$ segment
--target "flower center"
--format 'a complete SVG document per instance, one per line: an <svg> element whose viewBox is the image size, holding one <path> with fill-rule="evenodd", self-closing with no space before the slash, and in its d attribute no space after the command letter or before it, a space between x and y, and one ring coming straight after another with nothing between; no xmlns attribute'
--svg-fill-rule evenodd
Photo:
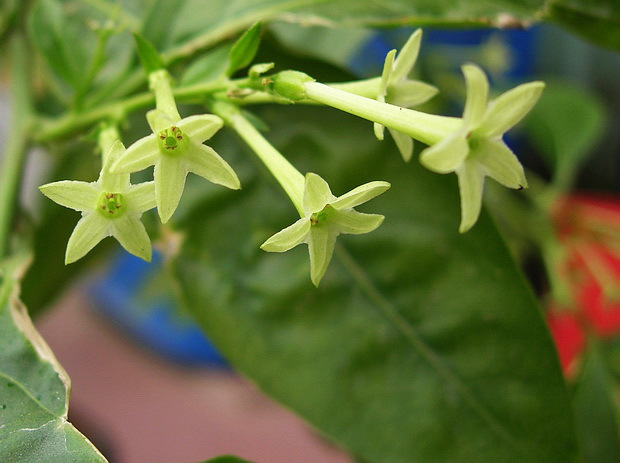
<svg viewBox="0 0 620 463"><path fill-rule="evenodd" d="M474 156L480 146L480 137L473 132L470 132L467 136L467 141L469 148L469 152L467 156L467 159L473 159Z"/></svg>
<svg viewBox="0 0 620 463"><path fill-rule="evenodd" d="M327 204L321 211L313 213L310 218L311 225L314 226L318 225L325 222L328 219L329 215L329 210L331 209L331 205Z"/></svg>
<svg viewBox="0 0 620 463"><path fill-rule="evenodd" d="M163 130L158 133L158 142L160 150L163 154L177 155L182 154L187 146L189 139L187 135L182 133L182 131L176 126L172 126L164 130Z"/></svg>
<svg viewBox="0 0 620 463"><path fill-rule="evenodd" d="M105 217L110 218L116 218L120 216L125 212L126 208L126 204L124 202L122 194L118 193L112 193L102 192L99 199L98 204L97 210Z"/></svg>

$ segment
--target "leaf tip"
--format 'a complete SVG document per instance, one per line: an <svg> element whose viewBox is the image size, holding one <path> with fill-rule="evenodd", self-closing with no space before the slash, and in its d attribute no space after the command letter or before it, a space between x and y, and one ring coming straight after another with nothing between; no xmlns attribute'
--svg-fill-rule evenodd
<svg viewBox="0 0 620 463"><path fill-rule="evenodd" d="M164 63L161 57L153 45L143 36L139 33L134 31L132 33L141 63L146 72L147 75L158 70L165 69Z"/></svg>

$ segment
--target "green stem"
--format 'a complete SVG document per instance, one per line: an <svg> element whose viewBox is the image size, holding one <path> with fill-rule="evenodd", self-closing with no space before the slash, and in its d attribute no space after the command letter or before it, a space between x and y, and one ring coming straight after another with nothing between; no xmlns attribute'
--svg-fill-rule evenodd
<svg viewBox="0 0 620 463"><path fill-rule="evenodd" d="M35 137L36 142L43 143L73 135L90 127L97 122L106 120L113 121L122 121L127 114L133 111L153 104L154 100L154 96L150 93L143 93L118 102L108 104L83 112L70 112L54 120L41 120Z"/></svg>
<svg viewBox="0 0 620 463"><path fill-rule="evenodd" d="M130 97L81 112L72 111L54 120L41 120L37 132L34 136L36 142L43 143L73 135L87 128L100 121L108 120L113 122L122 121L126 115L136 110L147 107L155 102L155 96L150 92L145 92ZM202 102L206 96L233 89L246 87L249 83L248 77L232 80L216 80L204 83L185 86L172 89L172 96L176 101L189 102ZM338 84L331 84L336 88L364 95L372 95L376 90L375 78L361 81ZM239 104L246 105L253 104L276 103L280 100L265 92L258 92L238 100ZM300 103L319 104L311 100L304 100Z"/></svg>
<svg viewBox="0 0 620 463"><path fill-rule="evenodd" d="M114 122L123 120L127 114L138 109L147 107L155 102L155 96L150 92L145 92L131 97L82 112L71 112L55 120L40 121L40 126L35 137L35 141L42 143L65 137L79 132L102 120L108 120ZM217 92L223 91L232 86L245 82L245 78L238 81L216 81L173 89L174 98L184 101L189 101L201 99L206 95Z"/></svg>
<svg viewBox="0 0 620 463"><path fill-rule="evenodd" d="M13 38L11 45L12 61L11 68L12 72L11 81L12 99L11 103L12 109L12 121L11 134L7 136L8 140L2 161L2 167L0 171L0 260L9 254L9 242L23 167L29 143L29 135L31 131L31 116L32 112L29 73L29 54L26 48L24 37L17 33Z"/></svg>
<svg viewBox="0 0 620 463"><path fill-rule="evenodd" d="M392 105L354 94L316 82L305 82L304 85L306 97L357 116L380 124L408 135L429 145L435 144L458 129L463 121L459 118L434 115Z"/></svg>
<svg viewBox="0 0 620 463"><path fill-rule="evenodd" d="M117 126L114 124L108 124L99 131L97 140L100 151L101 151L102 165L103 167L105 165L107 156L111 148L116 141L120 139L120 135Z"/></svg>
<svg viewBox="0 0 620 463"><path fill-rule="evenodd" d="M213 111L225 120L252 149L273 175L280 184L291 200L301 217L305 216L303 206L304 176L277 150L265 139L262 135L240 112L237 107L231 104L223 102L216 102L213 106Z"/></svg>
<svg viewBox="0 0 620 463"><path fill-rule="evenodd" d="M149 87L155 96L156 108L167 114L175 123L182 119L177 108L173 92L171 86L171 79L169 73L165 70L159 70L149 74Z"/></svg>

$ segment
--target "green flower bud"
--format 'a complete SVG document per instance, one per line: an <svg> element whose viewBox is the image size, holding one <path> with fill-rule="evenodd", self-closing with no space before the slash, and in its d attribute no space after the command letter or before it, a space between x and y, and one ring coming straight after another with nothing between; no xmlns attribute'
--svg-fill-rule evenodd
<svg viewBox="0 0 620 463"><path fill-rule="evenodd" d="M306 91L303 84L309 82L314 82L315 80L306 74L298 71L283 71L273 76L269 84L272 92L291 101L299 101L306 98Z"/></svg>

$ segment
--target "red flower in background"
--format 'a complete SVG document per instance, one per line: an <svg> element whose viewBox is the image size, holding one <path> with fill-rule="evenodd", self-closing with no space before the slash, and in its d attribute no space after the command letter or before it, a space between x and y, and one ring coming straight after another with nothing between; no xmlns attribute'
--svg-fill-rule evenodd
<svg viewBox="0 0 620 463"><path fill-rule="evenodd" d="M577 357L583 349L585 345L585 336L582 328L575 314L567 311L557 312L552 309L548 312L547 319L548 325L556 345L562 369L567 375L571 375Z"/></svg>
<svg viewBox="0 0 620 463"><path fill-rule="evenodd" d="M620 198L589 195L571 195L559 201L552 217L557 230L557 236L565 250L565 261L560 264L561 277L565 279L572 291L576 308L571 309L552 304L548 313L548 323L557 346L563 370L568 374L571 374L575 361L585 345L585 331L600 337L610 337L620 333Z"/></svg>

